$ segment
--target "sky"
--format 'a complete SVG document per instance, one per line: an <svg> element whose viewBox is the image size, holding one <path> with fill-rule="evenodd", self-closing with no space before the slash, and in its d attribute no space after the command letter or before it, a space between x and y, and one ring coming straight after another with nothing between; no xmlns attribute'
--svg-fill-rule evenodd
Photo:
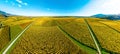
<svg viewBox="0 0 120 54"><path fill-rule="evenodd" d="M4 11L8 13L19 15L30 16L90 16L96 14L119 14L120 12L120 0L0 0L0 10Z"/></svg>

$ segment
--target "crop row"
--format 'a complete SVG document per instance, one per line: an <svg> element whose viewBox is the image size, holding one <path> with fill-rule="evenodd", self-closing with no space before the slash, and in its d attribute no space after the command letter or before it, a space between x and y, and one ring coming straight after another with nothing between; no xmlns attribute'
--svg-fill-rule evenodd
<svg viewBox="0 0 120 54"><path fill-rule="evenodd" d="M79 19L75 20L71 22L69 22L69 23L64 25L64 22L59 22L63 29L64 30L69 34L75 38L75 39L84 44L92 48L96 49L94 42L92 39L92 37L91 37L87 27L83 19ZM78 24L78 22L79 22L79 23Z"/></svg>
<svg viewBox="0 0 120 54"><path fill-rule="evenodd" d="M99 23L102 23L115 30L119 32L120 32L120 22L114 21L102 21Z"/></svg>
<svg viewBox="0 0 120 54"><path fill-rule="evenodd" d="M10 27L6 26L5 27L0 29L0 52L10 40L9 32L9 28Z"/></svg>
<svg viewBox="0 0 120 54"><path fill-rule="evenodd" d="M77 54L81 53L83 54L87 54L87 53L83 51L77 46L70 41L72 40L70 40L66 37L65 36L56 26L52 27L33 26L28 30L26 31L24 35L23 35L21 39L12 51L11 54L17 54L18 52L18 54L22 53L20 54L31 53L36 53L41 54L39 53L44 54L53 54L51 53L56 54L54 53L59 54Z"/></svg>
<svg viewBox="0 0 120 54"><path fill-rule="evenodd" d="M98 22L99 21L94 21L94 22L90 20L88 20L89 23L93 30L96 35L96 36L100 43L102 47L103 48L108 50L114 52L120 53L120 33L119 33L107 26Z"/></svg>

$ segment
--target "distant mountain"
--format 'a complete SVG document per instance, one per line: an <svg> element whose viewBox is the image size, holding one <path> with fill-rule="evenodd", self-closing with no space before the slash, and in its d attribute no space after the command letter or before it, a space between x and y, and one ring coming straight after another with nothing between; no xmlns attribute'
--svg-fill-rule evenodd
<svg viewBox="0 0 120 54"><path fill-rule="evenodd" d="M9 16L13 15L8 13L7 13L3 11L0 11L0 15L2 15L6 17Z"/></svg>
<svg viewBox="0 0 120 54"><path fill-rule="evenodd" d="M115 20L120 20L120 15L109 15L111 16L107 17L108 19Z"/></svg>
<svg viewBox="0 0 120 54"><path fill-rule="evenodd" d="M112 20L120 20L120 14L116 15L112 14L111 15L107 14L109 15L105 14L97 14L90 17L102 18L104 18Z"/></svg>
<svg viewBox="0 0 120 54"><path fill-rule="evenodd" d="M97 15L93 15L92 17L101 18L105 18L109 16L110 15L100 14L95 14Z"/></svg>

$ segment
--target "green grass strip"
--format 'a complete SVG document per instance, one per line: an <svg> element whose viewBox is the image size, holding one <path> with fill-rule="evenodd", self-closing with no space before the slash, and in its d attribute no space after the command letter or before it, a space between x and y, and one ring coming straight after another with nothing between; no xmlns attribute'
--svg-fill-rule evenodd
<svg viewBox="0 0 120 54"><path fill-rule="evenodd" d="M32 23L26 27L23 31L16 36L16 38L12 39L9 43L0 53L1 54L10 54L11 50L15 47L15 45L18 41L23 33L34 23Z"/></svg>
<svg viewBox="0 0 120 54"><path fill-rule="evenodd" d="M63 30L61 25L58 24L60 23L57 23L58 27L59 30L64 33L66 37L72 41L72 42L78 46L83 50L89 54L96 54L97 52L97 51L86 46L82 44L78 41L72 36L65 31Z"/></svg>
<svg viewBox="0 0 120 54"><path fill-rule="evenodd" d="M104 23L100 22L98 23L100 23L107 26L108 27L114 30L119 33L120 33L120 31L119 31L112 27Z"/></svg>
<svg viewBox="0 0 120 54"><path fill-rule="evenodd" d="M10 37L11 39L15 37L17 35L22 31L22 27L21 29L19 25L14 25L16 26L10 26Z"/></svg>
<svg viewBox="0 0 120 54"><path fill-rule="evenodd" d="M112 27L104 23L100 22L98 22L104 25L113 30L119 33L120 33L120 31L119 31ZM109 52L111 54L120 54L120 53L111 51L104 48L102 48L103 50Z"/></svg>
<svg viewBox="0 0 120 54"><path fill-rule="evenodd" d="M103 51L101 46L94 32L89 24L85 18L84 20L87 26L92 38L96 46L98 53L99 54L110 54L107 52Z"/></svg>

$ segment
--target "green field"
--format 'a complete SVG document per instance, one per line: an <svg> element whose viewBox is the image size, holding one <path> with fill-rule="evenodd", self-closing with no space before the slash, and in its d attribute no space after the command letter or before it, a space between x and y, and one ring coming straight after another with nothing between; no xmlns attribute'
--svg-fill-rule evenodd
<svg viewBox="0 0 120 54"><path fill-rule="evenodd" d="M0 25L0 53L2 54L6 53L4 54L95 54L99 53L104 54L120 54L120 21L118 20L111 20L96 18L78 18L70 17L66 18L48 17L34 17L16 16L11 16L6 18L2 16L0 16L0 23L3 25Z"/></svg>

